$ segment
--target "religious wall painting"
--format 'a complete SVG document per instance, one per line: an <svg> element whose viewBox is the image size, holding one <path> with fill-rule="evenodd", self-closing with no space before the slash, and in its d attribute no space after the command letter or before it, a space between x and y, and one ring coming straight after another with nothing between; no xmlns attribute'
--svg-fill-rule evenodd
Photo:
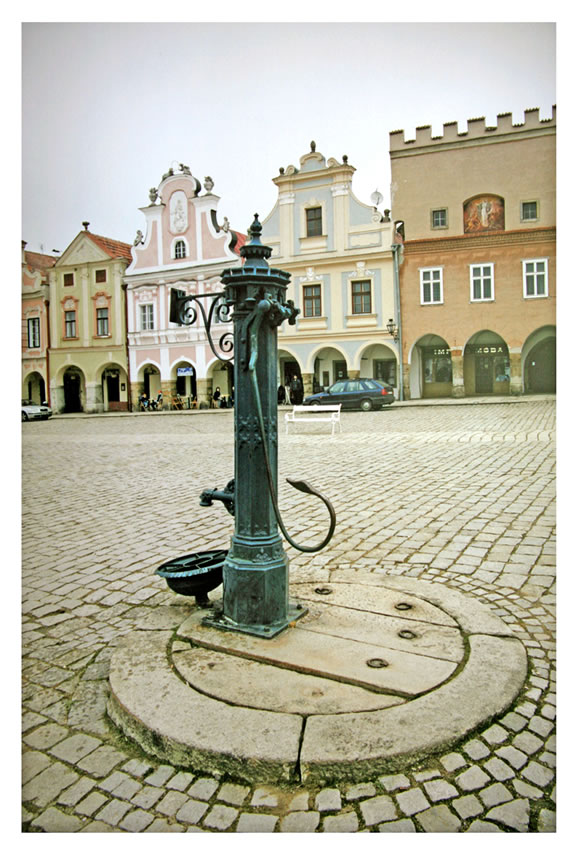
<svg viewBox="0 0 580 860"><path fill-rule="evenodd" d="M496 195L484 194L470 199L464 203L463 217L464 219L464 233L473 233L503 230L505 229L504 205L504 199Z"/></svg>

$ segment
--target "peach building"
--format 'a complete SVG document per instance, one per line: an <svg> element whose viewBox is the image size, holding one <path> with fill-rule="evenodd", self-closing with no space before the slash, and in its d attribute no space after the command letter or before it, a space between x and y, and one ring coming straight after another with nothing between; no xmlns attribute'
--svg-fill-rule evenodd
<svg viewBox="0 0 580 860"><path fill-rule="evenodd" d="M188 408L210 403L213 390L218 386L224 397L232 393L233 367L230 361L219 361L211 350L200 312L192 326L181 326L169 320L171 287L187 294L201 296L222 291L221 274L225 268L240 264L239 249L246 237L231 230L227 218L218 223L217 209L220 198L213 193L214 180L206 176L203 186L186 165L180 164L178 172L171 168L162 178L159 186L149 191L150 204L140 209L146 220L145 235L138 230L132 249L132 260L126 271L128 343L132 401L134 408L142 394L155 399L162 392L164 405ZM211 334L215 342L232 329L232 324L213 319ZM200 298L205 310L209 310L211 299Z"/></svg>
<svg viewBox="0 0 580 860"><path fill-rule="evenodd" d="M442 136L432 137L431 127L416 128L416 139L406 141L402 130L390 133L391 202L394 221L403 241L395 265L395 279L400 295L399 335L402 350L405 399L544 392L556 391L556 108L549 119L540 119L538 109L525 111L525 123L513 125L511 114L499 115L495 126L487 126L483 118L468 120L466 132L458 132L457 122L444 124Z"/></svg>

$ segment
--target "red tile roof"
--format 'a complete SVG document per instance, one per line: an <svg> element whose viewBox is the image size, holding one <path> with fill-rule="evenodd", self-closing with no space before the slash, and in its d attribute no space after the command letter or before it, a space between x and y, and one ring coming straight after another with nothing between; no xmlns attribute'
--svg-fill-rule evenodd
<svg viewBox="0 0 580 860"><path fill-rule="evenodd" d="M89 231L82 231L90 236L93 241L113 259L120 258L125 259L129 264L132 260L131 245L120 241L97 235Z"/></svg>
<svg viewBox="0 0 580 860"><path fill-rule="evenodd" d="M28 268L35 270L44 271L55 266L57 258L52 256L35 252L24 251L24 257Z"/></svg>
<svg viewBox="0 0 580 860"><path fill-rule="evenodd" d="M240 248L245 244L247 239L247 235L240 232L231 230L236 235L237 239L236 243L233 249L235 254L236 253L239 257L240 253Z"/></svg>

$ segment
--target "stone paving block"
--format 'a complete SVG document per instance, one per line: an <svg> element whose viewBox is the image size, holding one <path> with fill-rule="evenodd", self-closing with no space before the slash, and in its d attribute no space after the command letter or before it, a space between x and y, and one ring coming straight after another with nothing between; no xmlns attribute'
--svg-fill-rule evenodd
<svg viewBox="0 0 580 860"><path fill-rule="evenodd" d="M217 796L217 799L232 805L241 806L249 794L251 789L246 786L232 783L224 783L221 788Z"/></svg>
<svg viewBox="0 0 580 860"><path fill-rule="evenodd" d="M250 802L250 806L254 806L277 807L280 801L278 793L273 789L262 787L255 789Z"/></svg>
<svg viewBox="0 0 580 860"><path fill-rule="evenodd" d="M463 747L464 752L473 760L479 761L489 755L490 751L488 747L480 741L473 739L466 743Z"/></svg>
<svg viewBox="0 0 580 860"><path fill-rule="evenodd" d="M506 762L496 757L482 763L482 765L497 781L504 781L512 778L516 775L514 771Z"/></svg>
<svg viewBox="0 0 580 860"><path fill-rule="evenodd" d="M377 792L375 785L369 782L370 783L363 783L348 787L345 791L345 797L346 801L351 801L369 797L375 796ZM406 784L409 784L408 779Z"/></svg>
<svg viewBox="0 0 580 860"><path fill-rule="evenodd" d="M69 734L67 729L55 723L45 723L45 724L26 735L24 739L27 745L33 749L42 750L46 750L53 746Z"/></svg>
<svg viewBox="0 0 580 860"><path fill-rule="evenodd" d="M498 821L507 826L519 832L527 832L529 828L529 801L526 799L517 799L493 808L486 813L486 818L494 821Z"/></svg>
<svg viewBox="0 0 580 860"><path fill-rule="evenodd" d="M95 818L112 826L116 826L119 822L131 808L131 805L127 802L115 799L111 801L98 812Z"/></svg>
<svg viewBox="0 0 580 860"><path fill-rule="evenodd" d="M417 772L413 772L412 777L418 782L424 782L441 776L440 770L435 769L425 771Z"/></svg>
<svg viewBox="0 0 580 860"><path fill-rule="evenodd" d="M429 802L420 788L413 788L406 791L396 794L396 800L403 814L408 815L413 815L428 808L430 806Z"/></svg>
<svg viewBox="0 0 580 860"><path fill-rule="evenodd" d="M408 788L410 785L410 780L403 774L397 774L379 777L379 781L387 792L391 792L403 788Z"/></svg>
<svg viewBox="0 0 580 860"><path fill-rule="evenodd" d="M126 800L130 800L142 789L142 785L138 782L130 777L126 777L110 792L116 797Z"/></svg>
<svg viewBox="0 0 580 860"><path fill-rule="evenodd" d="M24 784L50 766L52 761L48 756L41 752L37 751L27 751L23 753L21 762L22 770L22 782Z"/></svg>
<svg viewBox="0 0 580 860"><path fill-rule="evenodd" d="M186 831L186 827L175 822L171 822L166 819L156 818L146 830L145 833L168 833L177 832L182 833Z"/></svg>
<svg viewBox="0 0 580 860"><path fill-rule="evenodd" d="M544 788L551 782L554 777L554 771L536 762L531 762L521 773L521 776L528 781L540 787Z"/></svg>
<svg viewBox="0 0 580 860"><path fill-rule="evenodd" d="M474 765L466 771L462 773L457 777L456 782L463 791L472 791L482 787L490 781L490 776L486 773L477 765Z"/></svg>
<svg viewBox="0 0 580 860"><path fill-rule="evenodd" d="M197 824L208 809L208 804L197 800L190 799L180 808L175 817L179 821L188 824Z"/></svg>
<svg viewBox="0 0 580 860"><path fill-rule="evenodd" d="M465 766L466 762L465 758L459 753L454 752L443 756L441 760L442 765L448 772L452 773Z"/></svg>
<svg viewBox="0 0 580 860"><path fill-rule="evenodd" d="M345 833L350 832L357 832L359 824L356 812L352 811L343 814L327 816L323 818L322 825L323 832Z"/></svg>
<svg viewBox="0 0 580 860"><path fill-rule="evenodd" d="M342 807L340 791L336 789L328 788L321 791L316 795L314 803L315 809L321 812L339 811Z"/></svg>
<svg viewBox="0 0 580 860"><path fill-rule="evenodd" d="M95 781L87 777L82 777L76 782L58 796L58 803L67 806L74 806L82 800L96 785Z"/></svg>
<svg viewBox="0 0 580 860"><path fill-rule="evenodd" d="M504 759L516 770L520 770L528 761L528 757L523 752L510 745L509 746L503 747L496 750L496 755Z"/></svg>
<svg viewBox="0 0 580 860"><path fill-rule="evenodd" d="M242 813L236 826L236 832L249 833L273 833L275 829L278 817L274 815L255 813Z"/></svg>
<svg viewBox="0 0 580 860"><path fill-rule="evenodd" d="M441 779L437 779L424 783L423 787L433 802L449 799L458 795L458 793L455 787L445 780Z"/></svg>
<svg viewBox="0 0 580 860"><path fill-rule="evenodd" d="M94 790L80 802L75 808L75 812L83 816L91 816L106 803L109 799L106 795Z"/></svg>
<svg viewBox="0 0 580 860"><path fill-rule="evenodd" d="M103 777L108 774L127 757L124 753L120 752L110 745L103 745L87 756L76 762L76 766L96 777Z"/></svg>
<svg viewBox="0 0 580 860"><path fill-rule="evenodd" d="M387 822L380 824L377 828L379 832L416 832L416 827L411 819L406 818L391 822Z"/></svg>
<svg viewBox="0 0 580 860"><path fill-rule="evenodd" d="M176 774L167 782L165 787L168 789L172 789L180 791L186 791L193 779L193 774L185 771L181 771Z"/></svg>
<svg viewBox="0 0 580 860"><path fill-rule="evenodd" d="M541 809L538 816L538 832L556 832L556 814L554 810L548 809Z"/></svg>
<svg viewBox="0 0 580 860"><path fill-rule="evenodd" d="M291 800L288 806L288 811L307 811L309 808L309 791L303 791L296 794Z"/></svg>
<svg viewBox="0 0 580 860"><path fill-rule="evenodd" d="M178 811L189 799L187 794L176 791L168 791L157 805L156 810L166 817L174 817Z"/></svg>
<svg viewBox="0 0 580 860"><path fill-rule="evenodd" d="M539 716L533 716L530 720L528 727L531 731L539 735L543 738L547 737L553 729L554 727L553 721L544 718Z"/></svg>
<svg viewBox="0 0 580 860"><path fill-rule="evenodd" d="M199 778L190 786L187 793L196 799L205 800L209 800L215 793L220 783L216 779L210 778Z"/></svg>
<svg viewBox="0 0 580 860"><path fill-rule="evenodd" d="M36 818L32 821L32 825L39 828L48 833L57 833L78 832L83 826L83 822L75 816L65 813L54 807L50 807L45 810Z"/></svg>
<svg viewBox="0 0 580 860"><path fill-rule="evenodd" d="M484 808L478 799L475 795L465 795L457 798L452 801L452 805L457 813L463 819L471 818L482 813Z"/></svg>
<svg viewBox="0 0 580 860"><path fill-rule="evenodd" d="M158 767L150 774L146 777L145 781L150 785L159 787L160 786L165 785L175 772L175 768L169 765L162 765Z"/></svg>
<svg viewBox="0 0 580 860"><path fill-rule="evenodd" d="M496 825L491 822L483 821L478 821L472 823L467 830L467 832L477 832L481 833L490 832L502 832L500 828Z"/></svg>
<svg viewBox="0 0 580 860"><path fill-rule="evenodd" d="M280 832L310 833L316 831L320 820L320 814L315 811L301 812L303 811L298 811L289 813L280 820Z"/></svg>
<svg viewBox="0 0 580 860"><path fill-rule="evenodd" d="M39 807L47 806L53 800L63 791L78 780L78 775L64 764L58 762L53 764L26 783L22 791L22 800L32 802Z"/></svg>
<svg viewBox="0 0 580 860"><path fill-rule="evenodd" d="M149 809L157 803L164 793L165 789L163 788L152 786L145 786L136 794L131 799L132 804L144 809Z"/></svg>
<svg viewBox="0 0 580 860"><path fill-rule="evenodd" d="M479 796L486 807L492 807L513 800L513 796L507 788L500 783L495 783L482 790L479 794Z"/></svg>
<svg viewBox="0 0 580 860"><path fill-rule="evenodd" d="M512 738L512 743L515 747L528 755L532 755L543 747L543 741L535 735L528 731L523 731Z"/></svg>
<svg viewBox="0 0 580 860"><path fill-rule="evenodd" d="M437 805L425 811L421 812L416 816L417 820L423 829L427 832L439 833L444 832L456 832L460 830L461 826L461 819L454 815L446 805Z"/></svg>
<svg viewBox="0 0 580 860"><path fill-rule="evenodd" d="M206 816L202 826L221 831L228 830L232 825L239 814L239 810L230 806L216 804Z"/></svg>
<svg viewBox="0 0 580 860"><path fill-rule="evenodd" d="M397 812L393 802L388 796L377 796L360 802L360 808L364 821L367 826L371 826L389 820L393 820L397 818ZM409 798L405 799L410 802Z"/></svg>
<svg viewBox="0 0 580 860"><path fill-rule="evenodd" d="M152 823L155 820L153 815L141 809L130 811L120 822L119 825L120 829L130 832L137 833L142 832L148 828Z"/></svg>
<svg viewBox="0 0 580 860"><path fill-rule="evenodd" d="M522 716L516 713L510 712L503 717L500 721L505 727L512 731L519 731L524 728L527 724L527 720Z"/></svg>

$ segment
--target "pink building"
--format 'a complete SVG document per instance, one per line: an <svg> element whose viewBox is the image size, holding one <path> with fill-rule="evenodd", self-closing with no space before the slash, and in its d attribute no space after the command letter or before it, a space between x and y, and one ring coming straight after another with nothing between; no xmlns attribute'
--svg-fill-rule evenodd
<svg viewBox="0 0 580 860"><path fill-rule="evenodd" d="M22 397L39 405L49 398L49 355L50 339L48 310L49 302L48 270L54 267L57 258L49 255L26 251L26 242L22 243Z"/></svg>
<svg viewBox="0 0 580 860"><path fill-rule="evenodd" d="M209 405L213 390L219 386L223 396L231 393L233 382L233 367L230 362L219 361L211 351L200 314L193 325L184 327L169 322L170 291L172 287L192 295L202 295L221 291L220 275L224 269L239 264L239 250L246 237L231 230L225 217L218 223L217 208L220 198L214 194L212 177L206 177L202 186L186 165L181 164L177 173L170 169L163 177L158 187L149 190L150 204L142 209L146 222L145 236L138 230L132 249L132 261L126 271L128 345L132 403L136 406L142 393L154 398L161 390L166 407L191 408L202 404ZM216 342L232 325L212 321L212 336ZM209 308L209 300L202 300Z"/></svg>

